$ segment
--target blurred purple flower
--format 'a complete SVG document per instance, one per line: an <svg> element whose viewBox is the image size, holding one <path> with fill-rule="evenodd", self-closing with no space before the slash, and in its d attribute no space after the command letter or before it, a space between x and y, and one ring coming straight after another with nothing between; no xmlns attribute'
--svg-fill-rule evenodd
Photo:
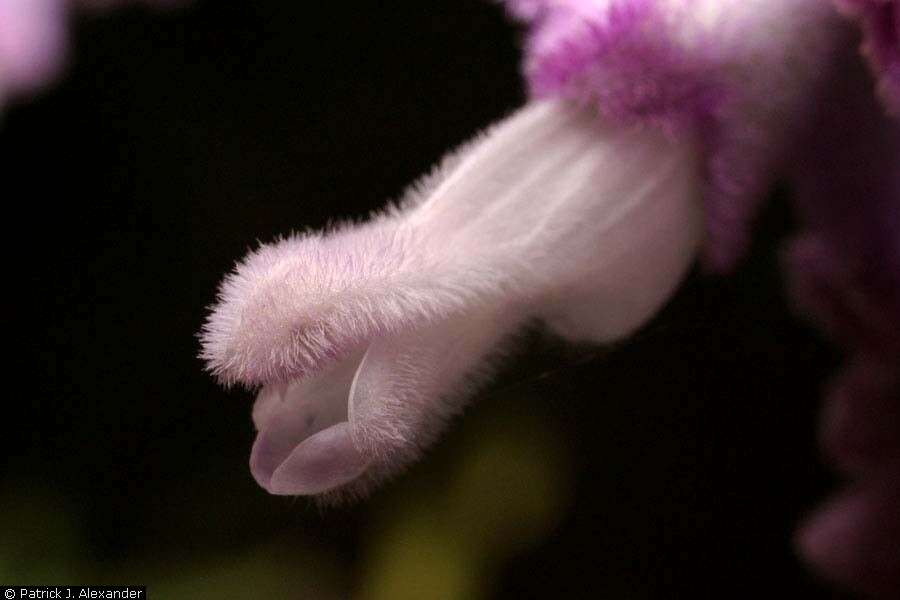
<svg viewBox="0 0 900 600"><path fill-rule="evenodd" d="M66 12L66 0L0 0L0 97L11 96L35 92L60 73L64 62L68 43L65 24Z"/></svg>
<svg viewBox="0 0 900 600"><path fill-rule="evenodd" d="M863 77L848 24L837 19L830 3L820 0L533 0L510 2L512 11L531 24L525 69L534 96L563 97L597 106L602 113L624 121L655 123L673 131L691 129L700 136L706 168L704 196L708 234L705 254L709 267L729 269L745 249L754 214L774 176L787 173L796 184L795 203L805 229L791 248L787 265L792 291L801 309L816 320L853 355L853 366L833 385L823 426L823 441L827 454L846 472L858 478L851 491L810 520L798 537L802 553L827 577L873 595L900 598L900 303L900 132L872 98L872 84ZM900 3L893 0L844 0L839 8L858 19L863 31L862 51L878 78L878 94L886 111L898 112L900 88Z"/></svg>
<svg viewBox="0 0 900 600"><path fill-rule="evenodd" d="M873 69L879 78L879 92L882 99L895 115L900 115L900 3L895 0L836 0L839 7L846 13L859 19L864 35L862 50L869 60Z"/></svg>
<svg viewBox="0 0 900 600"><path fill-rule="evenodd" d="M109 8L116 4L140 2L162 6L176 5L180 0L0 0L0 104L6 99L30 95L43 89L60 75L66 63L70 44L67 24L69 10L78 7L97 10Z"/></svg>
<svg viewBox="0 0 900 600"><path fill-rule="evenodd" d="M894 113L893 121L881 110L870 92L872 85L851 52L833 67L831 79L817 99L810 136L803 141L806 151L799 160L795 204L805 229L789 250L787 265L790 287L799 307L846 349L851 365L828 387L821 430L824 454L852 481L847 490L810 519L797 537L803 553L825 576L877 597L900 598L900 124L891 92L883 74L878 95ZM900 52L900 39L893 37L894 57Z"/></svg>

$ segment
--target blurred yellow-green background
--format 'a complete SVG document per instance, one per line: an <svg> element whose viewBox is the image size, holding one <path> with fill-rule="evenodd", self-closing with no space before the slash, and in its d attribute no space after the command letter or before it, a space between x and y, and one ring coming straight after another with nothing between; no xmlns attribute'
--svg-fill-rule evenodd
<svg viewBox="0 0 900 600"><path fill-rule="evenodd" d="M495 409L469 421L429 461L367 506L350 509L329 508L325 517L307 502L266 496L250 482L243 464L228 465L225 472L202 472L168 489L152 489L129 485L135 493L152 494L154 507L147 523L123 534L143 537L115 541L128 549L127 555L97 555L80 506L45 483L14 486L0 504L0 527L5 535L0 547L0 582L32 585L78 581L112 585L140 582L154 598L368 598L490 598L493 581L504 564L540 544L560 521L572 499L571 461L559 428L536 414L504 415ZM363 536L352 560L326 537L347 535L352 526Z"/></svg>

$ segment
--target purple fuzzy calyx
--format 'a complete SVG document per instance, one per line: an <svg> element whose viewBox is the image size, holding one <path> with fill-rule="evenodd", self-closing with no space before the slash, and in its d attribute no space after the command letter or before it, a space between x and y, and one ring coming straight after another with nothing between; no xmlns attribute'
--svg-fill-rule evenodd
<svg viewBox="0 0 900 600"><path fill-rule="evenodd" d="M508 2L509 12L529 24L524 69L531 94L536 97L564 97L595 108L607 118L623 122L640 122L660 127L674 136L687 129L700 135L706 164L705 199L708 239L705 250L707 265L722 271L732 266L748 245L750 225L772 179L785 162L792 140L803 129L805 104L828 69L831 55L841 38L836 12L825 2L816 0L532 0Z"/></svg>

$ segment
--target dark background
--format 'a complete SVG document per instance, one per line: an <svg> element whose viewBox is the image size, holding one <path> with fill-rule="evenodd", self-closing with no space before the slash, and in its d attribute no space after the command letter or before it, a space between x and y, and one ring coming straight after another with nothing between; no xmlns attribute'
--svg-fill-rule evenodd
<svg viewBox="0 0 900 600"><path fill-rule="evenodd" d="M834 484L815 452L816 403L836 357L793 315L783 296L778 245L791 228L783 191L774 195L749 259L729 278L694 273L670 306L634 339L610 350L569 349L534 334L426 462L364 504L319 511L306 502L268 496L253 483L246 465L252 437L249 391L223 391L202 371L196 336L221 275L258 240L337 219L362 216L399 193L447 150L525 101L518 70L520 33L494 4L470 0L395 2L380 11L375 4L205 0L188 9L160 14L134 8L75 22L76 51L66 79L38 98L8 110L0 129L7 231L8 392L0 495L5 503L7 578L39 577L41 560L63 565L72 575L146 573L151 563L161 579L194 563L215 565L247 549L273 543L277 554L305 548L312 564L321 559L337 594L358 593L367 576L367 539L378 534L379 513L411 509L391 500L399 489L441 490L442 471L469 439L463 431L471 419L483 429L523 414L537 415L558 436L570 475L557 520L532 542L512 545L482 593L497 598L557 597L676 598L835 597L803 570L792 549L792 528ZM58 539L64 529L76 540L63 557Z"/></svg>

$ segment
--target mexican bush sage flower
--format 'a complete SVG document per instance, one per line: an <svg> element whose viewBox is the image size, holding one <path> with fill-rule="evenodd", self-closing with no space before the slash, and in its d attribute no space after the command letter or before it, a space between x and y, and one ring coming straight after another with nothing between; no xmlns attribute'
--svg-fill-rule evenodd
<svg viewBox="0 0 900 600"><path fill-rule="evenodd" d="M462 404L510 336L530 320L542 320L555 332L572 339L605 342L626 336L649 319L668 297L696 255L704 236L701 203L707 202L707 222L727 221L727 231L738 232L724 205L759 192L796 115L828 57L833 11L814 2L644 2L512 2L511 9L533 21L525 69L536 100L451 156L400 204L365 223L319 234L296 236L256 249L226 279L203 333L203 356L221 381L261 387L253 415L259 431L251 456L251 471L264 489L280 494L359 493L414 459Z"/></svg>
<svg viewBox="0 0 900 600"><path fill-rule="evenodd" d="M747 245L754 216L775 176L787 176L796 186L795 202L804 230L790 251L787 265L791 288L802 310L815 318L853 353L855 366L834 387L825 441L848 471L861 476L858 489L811 521L800 538L801 550L826 576L875 595L900 594L900 468L895 451L900 431L883 420L900 401L900 136L887 115L897 101L898 1L844 0L839 7L825 0L509 0L508 10L527 25L524 70L532 101L449 158L400 203L364 223L281 240L253 251L225 280L203 332L203 357L222 382L261 387L253 412L258 434L251 455L251 471L262 486L275 494L359 495L416 458L460 408L518 329L535 320L568 339L603 343L626 336L655 314L698 254L709 268L727 272L739 260ZM848 14L861 24L863 47L883 105L878 107L858 62L858 35Z"/></svg>
<svg viewBox="0 0 900 600"><path fill-rule="evenodd" d="M702 232L697 154L691 139L673 140L653 128L606 126L590 112L561 101L537 101L517 112L445 160L435 172L413 188L404 201L363 225L289 238L254 251L223 284L219 303L203 332L204 355L223 382L262 385L253 413L259 433L251 454L252 473L263 487L275 494L359 493L415 458L465 402L511 335L532 319L540 319L560 335L576 340L603 342L624 337L650 318L675 288L698 250Z"/></svg>

